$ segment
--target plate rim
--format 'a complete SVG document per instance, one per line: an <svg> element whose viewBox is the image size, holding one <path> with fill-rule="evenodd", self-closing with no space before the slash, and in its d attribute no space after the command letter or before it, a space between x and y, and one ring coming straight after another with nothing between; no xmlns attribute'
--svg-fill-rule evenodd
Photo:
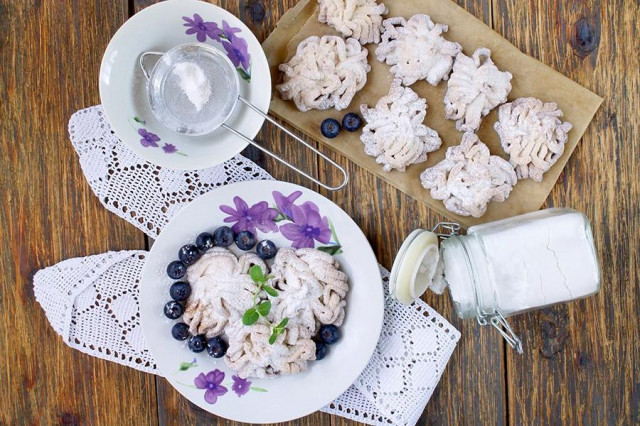
<svg viewBox="0 0 640 426"><path fill-rule="evenodd" d="M310 192L324 201L331 204L342 212L349 223L353 225L367 243L368 252L376 265L375 274L379 281L379 288L375 293L379 297L377 321L375 325L375 334L378 338L371 342L371 348L366 348L369 355L361 367L357 367L352 381L335 395L330 395L326 398L322 399L322 403L311 411L305 410L301 413L290 416L284 416L278 419L262 420L229 417L215 412L215 406L206 404L199 400L195 401L185 394L182 389L175 385L167 372L162 371L158 364L157 367L160 375L166 379L172 387L186 399L213 415L233 421L245 422L249 421L253 423L262 424L295 420L311 414L319 410L333 401L350 388L367 366L375 351L381 335L384 321L385 302L384 291L384 284L375 253L365 234L351 216L335 203L323 195L313 190L293 183L275 180L260 180L258 181L248 181L232 183L212 190L197 197L178 211L167 224L165 228L178 217L185 212L188 207L200 199L214 196L218 189L246 187L256 183L270 185L275 190L281 189L283 185L294 191ZM149 260L154 250L158 245L154 243L149 251L147 260L142 270L140 284L140 294L144 294L145 282L150 281L144 277L149 273L150 264ZM141 315L140 322L143 334L148 342L149 340L144 311L141 307ZM161 232L156 241L163 237ZM240 191L233 192L241 195ZM150 346L149 351L154 355ZM147 321L153 321L150 317Z"/></svg>

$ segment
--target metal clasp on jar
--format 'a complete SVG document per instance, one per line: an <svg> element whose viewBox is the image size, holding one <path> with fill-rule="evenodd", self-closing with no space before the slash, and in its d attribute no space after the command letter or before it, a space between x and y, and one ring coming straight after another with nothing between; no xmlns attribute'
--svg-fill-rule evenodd
<svg viewBox="0 0 640 426"><path fill-rule="evenodd" d="M497 329L498 331L509 344L512 348L516 350L518 354L523 354L522 342L512 329L499 309L495 308L493 312L479 311L477 318L476 317L478 323L483 326L490 323L493 327Z"/></svg>

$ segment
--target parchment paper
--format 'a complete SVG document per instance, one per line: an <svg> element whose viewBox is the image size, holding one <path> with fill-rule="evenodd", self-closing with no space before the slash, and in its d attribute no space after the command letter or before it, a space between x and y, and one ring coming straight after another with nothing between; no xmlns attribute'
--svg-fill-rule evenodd
<svg viewBox="0 0 640 426"><path fill-rule="evenodd" d="M289 60L294 54L299 42L312 35L339 35L332 28L317 21L317 1L303 0L285 14L274 31L263 44L270 65L274 87L270 111L307 135L340 152L362 167L372 172L415 199L466 227L538 210L545 201L567 161L601 103L602 98L533 58L526 55L482 22L449 0L389 0L385 3L390 11L386 17L401 16L408 18L417 13L429 14L435 22L448 24L449 29L444 38L460 43L466 55L470 56L477 48L486 47L491 50L493 60L499 68L513 73L510 101L522 96L534 96L546 102L556 102L564 113L563 120L573 124L563 155L545 175L542 182L537 183L528 179L519 181L506 201L502 203L493 202L489 204L486 214L480 218L458 216L446 210L442 202L431 198L429 191L423 188L419 179L421 172L444 158L447 147L460 143L462 133L456 130L454 121L445 119L443 102L447 82L442 82L435 88L422 80L410 87L427 100L428 107L425 124L439 132L444 144L438 151L429 154L426 162L409 166L406 172L384 172L373 157L366 156L359 138L360 132L352 133L344 131L334 140L324 138L320 132L320 124L325 118L332 117L341 120L345 113L352 111L360 114L360 105L364 103L373 107L379 98L387 94L393 77L388 65L378 62L375 57L375 45L368 46L371 69L366 86L356 95L348 109L339 112L334 110L299 112L293 102L281 100L274 86L281 81L278 65ZM483 121L478 133L480 139L488 145L492 154L508 158L503 151L493 125L497 119L497 107Z"/></svg>

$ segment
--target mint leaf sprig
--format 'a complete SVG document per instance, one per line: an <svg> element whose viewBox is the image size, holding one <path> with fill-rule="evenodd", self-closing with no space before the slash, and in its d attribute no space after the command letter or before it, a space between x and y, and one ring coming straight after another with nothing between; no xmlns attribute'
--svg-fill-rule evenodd
<svg viewBox="0 0 640 426"><path fill-rule="evenodd" d="M269 339L269 344L273 345L277 339L279 335L283 334L285 330L285 328L288 322L288 318L286 317L282 319L282 320L279 324L272 328L272 333Z"/></svg>
<svg viewBox="0 0 640 426"><path fill-rule="evenodd" d="M253 295L253 306L244 312L242 319L243 324L247 326L254 325L261 317L272 329L272 333L269 339L269 343L273 346L279 335L283 334L288 321L287 317L283 318L281 322L275 326L266 318L270 312L272 304L270 300L264 300L258 303L258 296L261 291L265 291L270 297L278 297L278 292L271 286L266 283L274 276L265 276L261 269L257 264L250 268L249 273L257 288Z"/></svg>

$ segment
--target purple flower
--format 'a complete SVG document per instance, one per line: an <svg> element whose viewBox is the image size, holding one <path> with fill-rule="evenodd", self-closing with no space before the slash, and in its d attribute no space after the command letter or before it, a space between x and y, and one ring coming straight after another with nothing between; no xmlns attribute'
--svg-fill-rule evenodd
<svg viewBox="0 0 640 426"><path fill-rule="evenodd" d="M139 135L143 137L140 140L140 142L143 147L158 147L158 146L157 142L161 140L157 135L151 132L149 132L145 129L141 127L138 131Z"/></svg>
<svg viewBox="0 0 640 426"><path fill-rule="evenodd" d="M313 248L315 245L314 239L325 244L329 243L331 239L331 232L327 217L321 217L317 206L311 202L306 202L300 206L291 205L293 223L289 223L281 226L280 231L287 239L291 240L293 248Z"/></svg>
<svg viewBox="0 0 640 426"><path fill-rule="evenodd" d="M223 31L226 37L230 40L235 37L235 34L241 32L241 29L239 28L232 27L228 24L226 20L223 20Z"/></svg>
<svg viewBox="0 0 640 426"><path fill-rule="evenodd" d="M227 393L228 389L221 384L226 374L221 371L216 369L206 374L200 373L194 380L195 386L199 389L206 389L204 398L207 403L211 404L215 404L218 397Z"/></svg>
<svg viewBox="0 0 640 426"><path fill-rule="evenodd" d="M250 55L248 51L248 45L246 41L242 38L237 37L233 36L229 41L223 40L222 41L223 48L227 51L227 55L235 67L239 68L241 65L244 70L248 71L250 67Z"/></svg>
<svg viewBox="0 0 640 426"><path fill-rule="evenodd" d="M278 209L282 214L288 218L292 218L291 208L295 200L296 200L302 195L302 191L296 191L288 196L284 196L283 194L278 191L273 191L273 195L276 205Z"/></svg>
<svg viewBox="0 0 640 426"><path fill-rule="evenodd" d="M165 143L163 147L162 148L165 153L169 154L177 152L178 150L175 145L171 144Z"/></svg>
<svg viewBox="0 0 640 426"><path fill-rule="evenodd" d="M249 231L255 234L256 228L264 232L273 232L277 231L277 227L274 221L278 214L277 209L269 208L267 202L263 201L249 207L244 200L237 196L233 200L236 208L235 211L232 207L225 205L221 205L220 210L230 215L223 222L230 223L236 222L232 228L234 232Z"/></svg>
<svg viewBox="0 0 640 426"><path fill-rule="evenodd" d="M236 393L238 397L240 397L248 393L252 382L251 382L236 375L232 376L233 381L232 390Z"/></svg>
<svg viewBox="0 0 640 426"><path fill-rule="evenodd" d="M217 41L221 40L220 36L223 35L223 31L218 26L216 22L204 22L199 14L194 14L193 19L183 16L183 20L187 21L183 25L189 28L185 31L187 35L196 34L196 37L199 42L205 42L207 37L208 36Z"/></svg>

